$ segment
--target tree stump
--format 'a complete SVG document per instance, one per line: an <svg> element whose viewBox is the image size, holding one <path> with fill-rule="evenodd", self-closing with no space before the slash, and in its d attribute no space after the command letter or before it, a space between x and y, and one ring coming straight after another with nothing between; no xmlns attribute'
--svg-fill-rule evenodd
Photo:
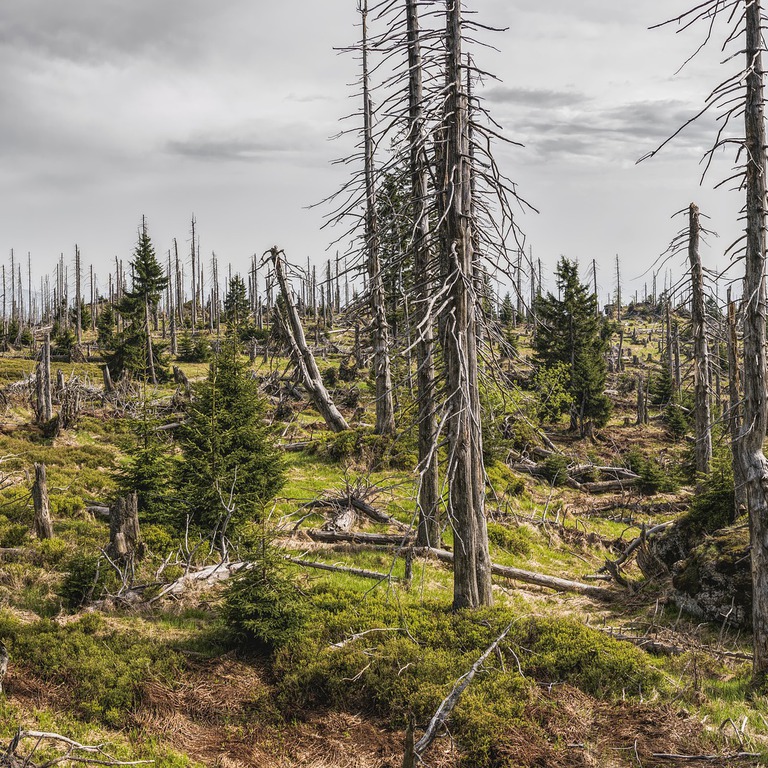
<svg viewBox="0 0 768 768"><path fill-rule="evenodd" d="M110 509L110 537L109 552L111 556L125 560L140 554L140 532L138 514L138 503L137 494L133 492L116 500L114 505Z"/></svg>
<svg viewBox="0 0 768 768"><path fill-rule="evenodd" d="M34 526L35 532L39 539L49 539L53 537L53 528L50 510L45 464L41 463L35 463L35 480L32 487L32 493L34 509Z"/></svg>

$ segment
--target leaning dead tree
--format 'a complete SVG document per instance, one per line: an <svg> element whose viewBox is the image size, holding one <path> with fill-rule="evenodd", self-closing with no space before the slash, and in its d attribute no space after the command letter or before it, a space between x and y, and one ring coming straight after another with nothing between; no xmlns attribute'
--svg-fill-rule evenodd
<svg viewBox="0 0 768 768"><path fill-rule="evenodd" d="M304 384L314 404L332 431L339 432L349 429L349 425L334 403L324 384L314 356L307 345L292 289L286 274L283 260L285 255L283 251L274 246L264 254L269 254L283 299L285 312L287 317L287 330L294 359Z"/></svg>
<svg viewBox="0 0 768 768"><path fill-rule="evenodd" d="M710 161L716 150L730 144L737 144L739 165L732 178L740 180L739 189L745 193L744 217L746 235L727 250L743 256L745 267L743 290L743 383L742 418L734 452L734 475L744 480L751 535L751 565L753 596L753 683L758 686L763 686L768 678L768 462L762 450L768 428L768 392L766 388L766 300L765 277L766 242L766 146L764 100L764 19L761 0L708 0L664 24L676 23L686 28L701 21L707 26L706 40L711 39L715 23L721 19L726 25L724 47L737 41L744 63L737 72L719 84L710 94L704 107L697 117L711 109L720 109L721 126L714 143L707 155ZM732 120L743 118L743 132L735 136L728 135Z"/></svg>

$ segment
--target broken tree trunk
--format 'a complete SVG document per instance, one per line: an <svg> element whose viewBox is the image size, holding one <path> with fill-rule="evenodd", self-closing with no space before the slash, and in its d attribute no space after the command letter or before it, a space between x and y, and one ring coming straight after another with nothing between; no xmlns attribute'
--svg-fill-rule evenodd
<svg viewBox="0 0 768 768"><path fill-rule="evenodd" d="M36 535L40 539L49 539L53 537L53 528L50 510L45 464L41 463L34 463L35 475L35 479L32 488L32 492L34 511L34 527Z"/></svg>
<svg viewBox="0 0 768 768"><path fill-rule="evenodd" d="M44 424L50 421L53 417L52 396L51 371L51 348L50 331L46 331L44 337L40 359L36 368L36 375L35 379L36 389L36 407L39 423Z"/></svg>
<svg viewBox="0 0 768 768"><path fill-rule="evenodd" d="M365 544L375 546L395 546L411 543L411 533L399 534L367 533L332 531L324 530L310 529L305 532L312 540L327 543L348 543Z"/></svg>
<svg viewBox="0 0 768 768"><path fill-rule="evenodd" d="M697 474L705 476L710 473L712 457L712 441L710 408L709 355L706 332L703 273L699 251L700 229L699 208L692 202L689 207L689 258L691 266L691 278L692 294L691 309L693 333L694 357L694 408L695 430L695 462Z"/></svg>
<svg viewBox="0 0 768 768"><path fill-rule="evenodd" d="M349 425L338 410L326 389L314 357L306 342L303 329L294 298L292 289L285 274L282 257L285 253L274 246L269 251L283 299L287 317L286 330L293 350L293 354L304 384L316 407L332 431L339 432L349 429Z"/></svg>
<svg viewBox="0 0 768 768"><path fill-rule="evenodd" d="M140 539L140 532L138 514L138 498L135 492L119 498L110 509L110 537L109 552L111 556L122 559L127 559L133 557L139 547Z"/></svg>

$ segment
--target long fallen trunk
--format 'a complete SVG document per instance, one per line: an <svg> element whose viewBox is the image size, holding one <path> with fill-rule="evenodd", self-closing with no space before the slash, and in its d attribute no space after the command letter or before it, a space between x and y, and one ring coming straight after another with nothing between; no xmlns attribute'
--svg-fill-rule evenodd
<svg viewBox="0 0 768 768"><path fill-rule="evenodd" d="M396 581L401 580L397 577L394 577L387 573L377 572L343 566L337 566L320 562L306 560L289 556L285 556L286 561L298 565L306 567L347 574L379 581L389 580Z"/></svg>
<svg viewBox="0 0 768 768"><path fill-rule="evenodd" d="M286 328L296 363L304 384L314 404L332 431L339 432L349 429L349 425L335 405L322 380L321 375L313 354L308 347L294 298L292 289L286 277L282 258L285 254L275 246L269 250L278 283L282 294L287 320Z"/></svg>
<svg viewBox="0 0 768 768"><path fill-rule="evenodd" d="M591 585L537 573L513 567L491 563L491 570L492 574L523 582L545 587L558 591L580 593L607 602L615 600L615 593L607 589ZM425 547L414 549L416 554L435 556L439 561L454 564L454 554L446 550Z"/></svg>
<svg viewBox="0 0 768 768"><path fill-rule="evenodd" d="M314 529L310 529L306 532L312 540L327 543L345 543L368 544L378 546L384 546L406 544L410 543L412 536L410 533L402 534L391 534L350 532L332 531Z"/></svg>

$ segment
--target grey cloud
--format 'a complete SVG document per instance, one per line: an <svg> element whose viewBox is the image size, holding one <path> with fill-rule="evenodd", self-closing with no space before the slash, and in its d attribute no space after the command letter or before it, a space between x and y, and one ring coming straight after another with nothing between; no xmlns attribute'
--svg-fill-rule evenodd
<svg viewBox="0 0 768 768"><path fill-rule="evenodd" d="M491 103L553 108L581 104L588 100L584 94L573 92L559 91L544 89L532 89L497 86L488 89L483 95Z"/></svg>

